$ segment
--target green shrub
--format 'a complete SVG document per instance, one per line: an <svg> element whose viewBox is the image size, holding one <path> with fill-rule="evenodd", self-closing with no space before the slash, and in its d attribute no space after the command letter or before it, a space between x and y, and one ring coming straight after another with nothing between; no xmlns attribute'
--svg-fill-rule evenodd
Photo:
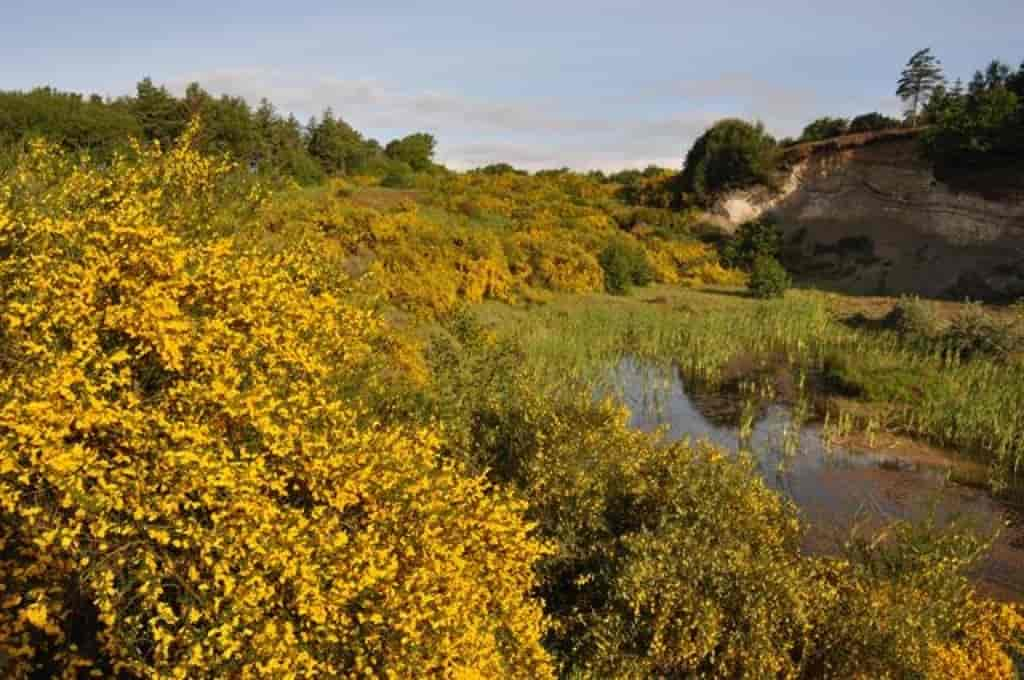
<svg viewBox="0 0 1024 680"><path fill-rule="evenodd" d="M764 256L777 258L781 250L782 244L782 234L776 222L767 215L745 223L740 226L735 234L730 240L723 242L720 252L721 260L725 266L750 270L758 258Z"/></svg>
<svg viewBox="0 0 1024 680"><path fill-rule="evenodd" d="M648 232L663 238L692 238L693 215L689 212L682 212L661 208L642 207L620 212L615 215L616 224L625 231L632 231L636 229L644 229Z"/></svg>
<svg viewBox="0 0 1024 680"><path fill-rule="evenodd" d="M856 116L850 123L848 130L849 133L858 133L891 129L898 128L901 126L900 121L877 112L873 112Z"/></svg>
<svg viewBox="0 0 1024 680"><path fill-rule="evenodd" d="M763 255L758 257L754 264L749 280L748 289L753 296L762 299L783 297L791 282L789 275L783 266L774 257Z"/></svg>
<svg viewBox="0 0 1024 680"><path fill-rule="evenodd" d="M693 195L699 203L709 204L717 193L730 189L748 186L760 183L771 184L776 158L776 144L774 138L767 133L761 123L752 124L736 119L727 119L718 122L703 134L694 144L686 156L684 170L679 182L682 191Z"/></svg>
<svg viewBox="0 0 1024 680"><path fill-rule="evenodd" d="M394 171L385 175L381 181L381 186L388 188L403 189L413 188L415 183L415 175L411 172Z"/></svg>
<svg viewBox="0 0 1024 680"><path fill-rule="evenodd" d="M816 120L806 126L803 131L799 141L806 142L820 141L843 135L847 132L849 125L849 121L844 118L824 117Z"/></svg>
<svg viewBox="0 0 1024 680"><path fill-rule="evenodd" d="M1005 359L1020 347L1021 341L1012 322L1004 322L987 313L979 302L969 302L958 314L942 336L942 342L948 350L959 354L962 359L969 359L976 356L986 356L998 359Z"/></svg>
<svg viewBox="0 0 1024 680"><path fill-rule="evenodd" d="M934 340L940 333L940 323L933 304L916 296L902 296L891 311L882 321L885 326L899 333L908 340L915 342L926 342Z"/></svg>
<svg viewBox="0 0 1024 680"><path fill-rule="evenodd" d="M599 261L605 276L605 287L608 292L619 295L627 293L633 285L643 286L649 284L653 279L653 273L642 248L638 245L633 245L622 239L611 243L603 250L599 257Z"/></svg>

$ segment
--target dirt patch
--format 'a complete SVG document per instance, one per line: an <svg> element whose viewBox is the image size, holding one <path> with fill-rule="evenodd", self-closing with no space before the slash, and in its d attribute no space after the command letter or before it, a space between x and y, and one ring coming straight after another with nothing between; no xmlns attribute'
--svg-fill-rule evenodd
<svg viewBox="0 0 1024 680"><path fill-rule="evenodd" d="M423 192L416 190L389 189L382 187L368 187L355 190L351 196L352 203L384 212L396 209L409 202L418 203L424 196Z"/></svg>

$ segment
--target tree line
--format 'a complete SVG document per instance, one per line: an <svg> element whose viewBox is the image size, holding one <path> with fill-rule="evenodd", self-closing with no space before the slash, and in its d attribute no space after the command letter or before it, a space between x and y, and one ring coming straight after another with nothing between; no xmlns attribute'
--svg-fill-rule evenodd
<svg viewBox="0 0 1024 680"><path fill-rule="evenodd" d="M400 179L409 174L434 168L435 137L421 132L383 144L364 136L330 109L302 124L294 115L283 115L265 98L254 108L243 97L211 95L197 83L190 84L180 98L147 77L137 84L135 95L113 98L90 96L43 87L27 91L0 91L0 157L13 158L33 138L44 137L72 152L86 152L100 161L125 148L131 138L168 147L178 139L193 118L200 117L203 123L198 148L205 152L226 153L260 174L293 179L301 184L314 184L331 175L372 174Z"/></svg>

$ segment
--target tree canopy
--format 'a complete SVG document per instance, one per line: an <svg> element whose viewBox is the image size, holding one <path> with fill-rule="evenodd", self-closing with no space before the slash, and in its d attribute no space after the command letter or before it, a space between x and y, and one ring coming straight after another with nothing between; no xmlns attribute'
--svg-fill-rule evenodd
<svg viewBox="0 0 1024 680"><path fill-rule="evenodd" d="M914 53L909 60L898 81L897 94L908 104L907 115L912 124L916 124L920 107L926 103L938 86L943 85L945 81L940 61L932 54L930 48L925 48Z"/></svg>
<svg viewBox="0 0 1024 680"><path fill-rule="evenodd" d="M681 181L682 190L693 195L699 202L707 203L714 194L727 189L751 185L760 182L770 182L776 151L776 143L773 137L766 132L762 123L758 122L753 124L737 119L725 119L716 123L698 138L686 156Z"/></svg>
<svg viewBox="0 0 1024 680"><path fill-rule="evenodd" d="M319 183L325 176L364 173L386 176L398 168L424 170L433 166L434 136L424 133L411 134L388 145L388 155L377 140L368 139L330 109L304 127L292 115L282 116L270 101L264 99L255 108L242 97L210 94L198 83L190 83L180 97L147 77L138 82L134 95L110 99L40 87L29 92L0 91L0 159L12 159L30 138L43 137L73 152L86 152L97 158L109 158L115 150L127 148L131 139L168 148L175 143L194 118L203 121L193 146L204 153L225 154L262 175L286 177L303 184Z"/></svg>
<svg viewBox="0 0 1024 680"><path fill-rule="evenodd" d="M839 136L845 134L848 130L850 123L848 119L837 117L822 117L813 121L805 127L801 136L800 140L804 142L815 141L819 141Z"/></svg>
<svg viewBox="0 0 1024 680"><path fill-rule="evenodd" d="M428 169L432 166L436 143L434 136L426 133L416 133L400 139L393 140L385 148L385 153L389 158L406 163L414 170L420 171Z"/></svg>
<svg viewBox="0 0 1024 680"><path fill-rule="evenodd" d="M977 71L965 91L959 87L938 90L927 108L928 117L933 126L923 138L926 151L936 164L944 167L1019 166L1024 156L1024 65L1015 70L1003 62L993 61L983 70Z"/></svg>
<svg viewBox="0 0 1024 680"><path fill-rule="evenodd" d="M848 133L858 133L885 130L900 127L901 123L896 119L877 112L873 112L855 116L850 122L848 129Z"/></svg>

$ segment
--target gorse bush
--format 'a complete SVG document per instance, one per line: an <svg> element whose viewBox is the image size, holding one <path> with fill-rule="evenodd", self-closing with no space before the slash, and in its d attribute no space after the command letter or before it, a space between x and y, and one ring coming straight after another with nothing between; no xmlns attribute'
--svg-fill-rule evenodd
<svg viewBox="0 0 1024 680"><path fill-rule="evenodd" d="M350 385L373 391L387 364L403 365L394 340L376 315L348 304L346 284L325 262L314 240L271 254L212 231L209 210L222 204L227 168L190 150L188 139L167 154L140 150L100 168L68 162L51 147L39 145L0 186L0 568L0 673L5 677L77 677L80 672L107 677L546 677L552 671L540 641L544 629L532 564L546 553L522 517L523 505L438 454L440 438L433 428L377 424L356 400L342 398Z"/></svg>
<svg viewBox="0 0 1024 680"><path fill-rule="evenodd" d="M774 257L761 255L755 261L748 282L748 289L754 297L764 299L782 297L791 285L790 277L783 266Z"/></svg>
<svg viewBox="0 0 1024 680"><path fill-rule="evenodd" d="M615 199L615 187L572 172L531 176L513 173L476 172L465 175L418 176L417 190L391 191L361 184L359 178L337 191L341 180L334 180L325 190L276 194L260 212L261 224L281 242L305 236L328 237L320 247L337 250L339 257L361 266L348 269L368 274L365 285L392 305L421 317L444 317L462 304L493 300L508 302L536 299L550 292L605 292L607 273L598 259L607 251L609 266L615 269L612 286L645 285L652 282L691 284L743 284L743 275L722 266L714 248L674 229L686 220L664 209L628 209ZM634 218L660 222L657 228L635 222L629 234L622 228ZM252 238L265 239L267 233L257 233Z"/></svg>
<svg viewBox="0 0 1024 680"><path fill-rule="evenodd" d="M634 284L655 277L728 276L713 250L692 241L623 235L611 216L606 186L573 174L444 176L417 194L336 181L319 191L265 196L247 173L192 149L193 129L169 152L138 147L99 166L71 159L40 143L0 180L0 574L0 673L5 677L438 677L442 678L651 677L1010 677L1009 653L1024 628L1015 609L978 598L963 575L979 552L969 536L928 532L854 545L846 558L810 557L801 552L802 528L791 504L765 486L747 457L731 457L710 446L669 445L627 426L625 412L558 364L559 382L549 382L534 361L535 348L485 329L464 306L538 286L594 292L606 285L598 254L615 244ZM772 302L745 316L702 315L700 324L666 328L624 318L563 319L579 332L600 329L584 351L646 351L666 342L683 374L713 382L737 353L775 354L818 369L827 350L856 348L863 337L835 326L821 308ZM420 355L417 326L386 324L377 307L437 312L443 334ZM961 398L974 361L939 375L933 356L911 355L936 376L936 400ZM921 428L940 428L967 444L991 436L983 429L964 432L907 410ZM566 351L550 317L539 315L533 334ZM472 202L474 215L446 210Z"/></svg>

